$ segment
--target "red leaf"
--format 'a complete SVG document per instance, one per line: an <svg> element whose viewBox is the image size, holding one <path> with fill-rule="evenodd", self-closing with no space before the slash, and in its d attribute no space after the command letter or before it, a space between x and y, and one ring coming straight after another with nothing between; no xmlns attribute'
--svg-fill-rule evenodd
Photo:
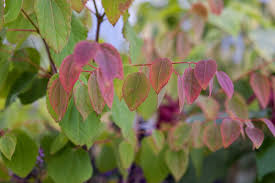
<svg viewBox="0 0 275 183"><path fill-rule="evenodd" d="M113 81L111 80L107 80L105 79L101 70L102 69L98 69L97 72L97 83L98 83L101 94L101 95L103 98L108 107L111 108L112 106L114 94L114 88Z"/></svg>
<svg viewBox="0 0 275 183"><path fill-rule="evenodd" d="M252 142L253 142L253 147L257 149L260 147L264 139L264 134L261 130L257 128L249 127L247 126L245 130L247 135Z"/></svg>
<svg viewBox="0 0 275 183"><path fill-rule="evenodd" d="M228 97L231 98L232 98L232 96L234 92L234 87L233 83L230 78L227 74L221 71L217 71L216 74L218 81L220 85L225 92Z"/></svg>
<svg viewBox="0 0 275 183"><path fill-rule="evenodd" d="M250 78L250 84L253 90L261 105L264 109L267 106L270 98L271 92L271 88L269 80L267 77L259 73L253 73Z"/></svg>
<svg viewBox="0 0 275 183"><path fill-rule="evenodd" d="M68 104L70 98L70 94L67 93L63 87L58 77L53 77L56 75L54 75L49 82L48 86L48 90L49 102L52 107L53 111L56 113L57 117L57 121L60 121L63 117L65 115Z"/></svg>
<svg viewBox="0 0 275 183"><path fill-rule="evenodd" d="M92 106L96 113L98 114L102 113L103 109L104 109L105 103L100 91L99 86L97 81L97 77L96 72L92 72L90 76L88 82L88 91L90 100L92 104Z"/></svg>
<svg viewBox="0 0 275 183"><path fill-rule="evenodd" d="M83 66L85 65L94 58L97 52L99 46L98 43L89 41L81 41L75 46L74 53L74 57L76 64L77 64L82 67Z"/></svg>
<svg viewBox="0 0 275 183"><path fill-rule="evenodd" d="M197 98L199 95L201 91L201 88L198 82L195 77L194 71L195 70L190 67L186 69L183 76L184 90L184 91L188 104L192 104Z"/></svg>
<svg viewBox="0 0 275 183"><path fill-rule="evenodd" d="M210 81L213 77L215 74L217 70L217 65L215 61L213 60L202 60L197 63L194 70L196 78L200 85L204 90L206 89Z"/></svg>
<svg viewBox="0 0 275 183"><path fill-rule="evenodd" d="M239 122L237 121L226 119L224 119L220 127L221 128L221 132L223 144L225 148L229 147L235 140L237 140L240 135L241 130Z"/></svg>
<svg viewBox="0 0 275 183"><path fill-rule="evenodd" d="M180 76L179 74L178 79L178 88L179 104L179 108L180 106L179 112L181 112L183 108L184 104L185 96L184 89L183 76Z"/></svg>
<svg viewBox="0 0 275 183"><path fill-rule="evenodd" d="M265 123L275 138L275 127L273 123L268 119L264 118L261 118L260 120Z"/></svg>
<svg viewBox="0 0 275 183"><path fill-rule="evenodd" d="M95 56L95 61L99 66L100 70L101 68L102 76L106 81L111 81L115 78L123 79L123 70L122 61L119 52L111 45L107 43L102 43L104 44L100 44L99 48Z"/></svg>
<svg viewBox="0 0 275 183"><path fill-rule="evenodd" d="M210 124L204 129L203 136L203 141L206 146L212 151L216 151L221 148L222 148L223 145L222 140L221 134L219 128L216 124L217 123L212 123L214 124Z"/></svg>
<svg viewBox="0 0 275 183"><path fill-rule="evenodd" d="M208 0L208 3L210 7L211 12L214 14L219 15L221 14L224 7L223 0Z"/></svg>
<svg viewBox="0 0 275 183"><path fill-rule="evenodd" d="M122 90L123 96L124 99L130 110L133 111L143 103L148 96L148 95L150 91L150 83L145 74L141 72L136 72L138 73L133 73L128 75L124 82Z"/></svg>
<svg viewBox="0 0 275 183"><path fill-rule="evenodd" d="M163 58L165 59L159 59L154 61L150 67L150 80L153 88L156 92L158 94L163 87L167 84L171 76L173 69L172 63L169 59Z"/></svg>
<svg viewBox="0 0 275 183"><path fill-rule="evenodd" d="M69 93L70 93L74 86L74 85L78 79L80 74L82 71L82 67L81 67L75 63L73 55L68 55L63 61L60 68L60 76L59 74L60 81L62 85L68 94Z"/></svg>
<svg viewBox="0 0 275 183"><path fill-rule="evenodd" d="M212 94L213 86L214 78L212 78L209 83L209 96L213 95Z"/></svg>

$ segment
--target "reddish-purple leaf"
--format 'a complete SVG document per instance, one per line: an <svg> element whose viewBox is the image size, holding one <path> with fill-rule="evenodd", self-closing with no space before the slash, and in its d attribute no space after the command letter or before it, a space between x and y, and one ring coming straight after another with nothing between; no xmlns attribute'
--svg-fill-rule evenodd
<svg viewBox="0 0 275 183"><path fill-rule="evenodd" d="M250 78L250 84L254 92L262 107L265 108L267 105L269 101L271 93L271 88L269 80L267 77L259 73L253 73Z"/></svg>
<svg viewBox="0 0 275 183"><path fill-rule="evenodd" d="M163 59L158 59L154 61L150 67L150 71L149 76L150 74L150 80L153 88L156 92L158 94L161 90L168 82L170 78L173 71L173 68L172 63L169 59L165 58Z"/></svg>
<svg viewBox="0 0 275 183"><path fill-rule="evenodd" d="M221 14L224 7L223 0L208 0L208 3L210 7L211 12L214 14L219 15Z"/></svg>
<svg viewBox="0 0 275 183"><path fill-rule="evenodd" d="M88 64L88 62L92 60L95 56L99 47L98 43L89 41L81 41L75 46L74 53L74 57L76 64L77 64L82 67L83 66L87 64Z"/></svg>
<svg viewBox="0 0 275 183"><path fill-rule="evenodd" d="M214 78L212 78L209 83L209 96L211 96L212 95L213 87Z"/></svg>
<svg viewBox="0 0 275 183"><path fill-rule="evenodd" d="M104 77L102 72L101 69L98 69L97 72L97 80L101 94L101 95L103 98L108 107L111 108L112 106L114 94L114 89L113 80L106 80L106 78Z"/></svg>
<svg viewBox="0 0 275 183"><path fill-rule="evenodd" d="M227 74L221 71L217 71L216 74L218 81L220 85L225 92L229 99L230 98L233 96L234 91L234 87L233 83L230 78Z"/></svg>
<svg viewBox="0 0 275 183"><path fill-rule="evenodd" d="M49 102L52 107L52 108L56 115L56 120L59 121L62 119L66 112L66 111L70 97L70 94L67 93L63 87L60 81L59 77L54 77L57 75L54 75L49 82L48 87L48 92Z"/></svg>
<svg viewBox="0 0 275 183"><path fill-rule="evenodd" d="M124 82L122 90L123 96L124 99L130 110L133 111L143 103L148 96L148 95L150 91L150 82L143 72L138 72L137 73L133 73L128 75Z"/></svg>
<svg viewBox="0 0 275 183"><path fill-rule="evenodd" d="M222 138L223 144L225 148L229 147L235 140L237 140L240 135L241 130L240 125L241 124L237 121L232 120L228 119L224 119L220 127L221 131Z"/></svg>
<svg viewBox="0 0 275 183"><path fill-rule="evenodd" d="M100 44L96 54L95 57L95 62L99 65L99 69L100 67L102 73L102 77L107 81L111 81L115 78L123 79L123 70L122 61L119 52L111 45L107 43L102 43L104 44Z"/></svg>
<svg viewBox="0 0 275 183"><path fill-rule="evenodd" d="M212 123L214 124L210 124L204 129L203 136L203 141L206 146L212 151L214 152L223 147L222 139L221 134L219 128L216 124L217 123Z"/></svg>
<svg viewBox="0 0 275 183"><path fill-rule="evenodd" d="M264 118L259 119L266 124L266 125L269 129L275 138L275 127L273 123L268 119Z"/></svg>
<svg viewBox="0 0 275 183"><path fill-rule="evenodd" d="M205 90L207 87L210 81L214 76L217 70L217 66L216 61L212 60L202 60L197 63L194 70L195 74L195 76L201 87L201 88Z"/></svg>
<svg viewBox="0 0 275 183"><path fill-rule="evenodd" d="M59 75L60 81L63 87L66 91L68 93L70 93L74 86L74 85L78 79L80 74L82 71L82 67L81 67L75 63L73 55L68 55L63 61L60 68L60 73Z"/></svg>
<svg viewBox="0 0 275 183"><path fill-rule="evenodd" d="M183 76L180 76L179 74L178 79L178 88L179 104L179 108L180 106L179 112L181 112L183 108L184 104L185 96L184 89Z"/></svg>
<svg viewBox="0 0 275 183"><path fill-rule="evenodd" d="M191 104L196 100L199 95L201 91L201 87L196 79L194 72L194 71L195 70L190 67L186 69L183 75L184 91L186 99L189 105L190 104Z"/></svg>
<svg viewBox="0 0 275 183"><path fill-rule="evenodd" d="M96 113L99 114L103 111L105 104L104 100L101 94L97 80L97 76L96 72L92 72L90 76L88 82L88 91L90 100L92 104L92 106Z"/></svg>
<svg viewBox="0 0 275 183"><path fill-rule="evenodd" d="M252 141L253 145L254 148L258 149L261 145L264 139L264 134L260 129L252 127L248 127L248 125L245 130L246 133L250 140Z"/></svg>

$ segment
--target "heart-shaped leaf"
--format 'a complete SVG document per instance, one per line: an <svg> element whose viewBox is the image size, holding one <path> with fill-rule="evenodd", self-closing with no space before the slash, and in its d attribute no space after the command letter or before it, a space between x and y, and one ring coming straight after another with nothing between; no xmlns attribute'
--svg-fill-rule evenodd
<svg viewBox="0 0 275 183"><path fill-rule="evenodd" d="M90 100L92 104L93 109L99 114L103 111L105 104L104 100L101 94L97 80L97 77L96 72L92 72L90 76L88 82L88 91Z"/></svg>
<svg viewBox="0 0 275 183"><path fill-rule="evenodd" d="M259 73L253 73L250 78L250 84L254 92L262 107L265 108L268 104L270 98L271 92L271 86L268 78L267 77Z"/></svg>
<svg viewBox="0 0 275 183"><path fill-rule="evenodd" d="M178 90L179 104L179 109L180 107L179 112L183 111L182 110L184 105L185 96L184 89L183 74L182 76L178 76L178 84L177 82L178 86Z"/></svg>
<svg viewBox="0 0 275 183"><path fill-rule="evenodd" d="M253 127L251 127L247 126L245 130L246 133L249 138L252 142L253 143L253 147L257 149L261 146L264 139L264 134L260 129Z"/></svg>
<svg viewBox="0 0 275 183"><path fill-rule="evenodd" d="M212 120L216 119L220 108L220 106L219 104L214 98L210 97L203 96L199 96L198 101L197 99L196 103L202 110L204 114L207 119Z"/></svg>
<svg viewBox="0 0 275 183"><path fill-rule="evenodd" d="M231 99L227 99L225 103L226 111L232 118L248 119L249 117L249 113L247 105L245 100L239 93L235 93Z"/></svg>
<svg viewBox="0 0 275 183"><path fill-rule="evenodd" d="M196 78L200 85L204 90L206 89L210 81L214 76L217 70L217 65L215 61L213 60L202 60L197 63L194 70Z"/></svg>
<svg viewBox="0 0 275 183"><path fill-rule="evenodd" d="M70 94L67 93L63 87L59 79L58 74L54 74L56 75L52 76L48 84L47 96L48 96L50 106L55 114L53 117L56 119L54 120L60 121L63 117L65 115L68 104L70 98ZM52 113L50 111L48 112ZM49 108L49 106L47 107ZM49 110L51 109L47 109Z"/></svg>
<svg viewBox="0 0 275 183"><path fill-rule="evenodd" d="M74 51L74 59L77 64L81 66L88 64L88 62L94 59L96 53L99 47L98 43L89 41L81 41L75 46Z"/></svg>
<svg viewBox="0 0 275 183"><path fill-rule="evenodd" d="M192 104L197 98L200 94L201 90L202 89L195 76L194 71L195 70L190 67L186 69L183 75L184 90L185 96L187 100L188 104Z"/></svg>
<svg viewBox="0 0 275 183"><path fill-rule="evenodd" d="M240 125L238 121L236 121L228 119L224 119L222 122L221 126L220 126L222 138L222 141L225 148L229 147L235 140L237 140L240 135L240 131L241 131Z"/></svg>
<svg viewBox="0 0 275 183"><path fill-rule="evenodd" d="M5 136L0 137L0 152L3 153L3 154L8 160L12 160L11 159L15 151L17 140L16 136L12 134L8 133L4 135Z"/></svg>
<svg viewBox="0 0 275 183"><path fill-rule="evenodd" d="M273 135L275 138L275 127L273 123L268 119L264 118L261 118L260 120L265 123L267 127L268 127L270 131Z"/></svg>
<svg viewBox="0 0 275 183"><path fill-rule="evenodd" d="M218 81L220 85L228 97L229 98L231 98L234 92L234 87L233 83L228 75L222 71L217 71L216 74Z"/></svg>
<svg viewBox="0 0 275 183"><path fill-rule="evenodd" d="M173 71L173 68L172 63L169 59L163 58L165 59L159 59L154 61L150 67L150 71L149 76L150 74L150 80L153 88L156 92L158 94L161 90L168 82L170 78Z"/></svg>
<svg viewBox="0 0 275 183"><path fill-rule="evenodd" d="M101 95L103 98L108 107L111 108L112 106L114 94L114 85L112 80L106 80L105 76L104 78L102 71L101 73L101 69L98 69L97 72L97 80L98 84L101 94Z"/></svg>
<svg viewBox="0 0 275 183"><path fill-rule="evenodd" d="M124 82L122 91L123 95L123 97L130 110L134 111L137 107L141 105L147 97L149 93L150 89L150 83L148 79L145 75L145 74L141 72L136 72L138 73L133 73L128 75Z"/></svg>
<svg viewBox="0 0 275 183"><path fill-rule="evenodd" d="M75 63L73 55L70 55L66 57L62 63L60 68L59 77L61 83L63 87L66 91L68 93L70 93L74 86L74 85L77 81L81 72L82 72L82 67L76 64Z"/></svg>
<svg viewBox="0 0 275 183"><path fill-rule="evenodd" d="M213 124L209 124L204 130L203 135L203 139L204 143L210 150L214 152L218 150L223 147L222 139L219 127L215 124L217 123L211 123Z"/></svg>

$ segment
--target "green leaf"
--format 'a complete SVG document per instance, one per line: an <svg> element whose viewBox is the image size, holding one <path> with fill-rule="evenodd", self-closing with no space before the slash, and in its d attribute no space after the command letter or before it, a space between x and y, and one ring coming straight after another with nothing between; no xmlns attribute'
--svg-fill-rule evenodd
<svg viewBox="0 0 275 183"><path fill-rule="evenodd" d="M109 144L103 144L101 148L101 150L99 154L95 158L95 162L96 166L99 170L99 171L103 173L109 171L110 171L116 168L116 160L115 153L113 147Z"/></svg>
<svg viewBox="0 0 275 183"><path fill-rule="evenodd" d="M85 151L81 149L76 149L70 148L68 147L61 152L49 159L48 163L48 167L47 167L49 175L54 181L54 182L61 183L82 183L86 181L92 176L93 170L91 165L91 161L88 152Z"/></svg>
<svg viewBox="0 0 275 183"><path fill-rule="evenodd" d="M35 3L35 10L37 18L39 29L42 36L50 46L53 49L57 52L60 52L65 46L68 42L69 37L71 30L71 18L72 14L71 5L70 1L66 0L37 0Z"/></svg>
<svg viewBox="0 0 275 183"><path fill-rule="evenodd" d="M204 156L203 151L205 149L201 148L193 148L190 153L191 160L195 169L196 173L196 174L199 178L201 175L202 168L203 164L204 157L203 154Z"/></svg>
<svg viewBox="0 0 275 183"><path fill-rule="evenodd" d="M242 119L248 119L249 117L248 108L245 99L239 94L235 92L235 93L232 98L227 100L225 106L227 111L231 117L236 117Z"/></svg>
<svg viewBox="0 0 275 183"><path fill-rule="evenodd" d="M60 66L65 57L73 53L74 48L76 43L77 43L82 40L85 40L87 37L88 30L84 27L80 21L76 16L75 14L72 15L71 24L71 31L68 42L64 48L62 49L60 53L57 53L52 50L51 51L51 52L53 59L58 67Z"/></svg>
<svg viewBox="0 0 275 183"><path fill-rule="evenodd" d="M165 160L168 167L176 181L178 182L185 173L188 167L189 157L188 158L188 153L182 150L180 151L171 151L173 150L168 149L165 154Z"/></svg>
<svg viewBox="0 0 275 183"><path fill-rule="evenodd" d="M102 5L105 10L105 12L110 23L114 26L120 17L122 15L123 15L130 6L133 1L134 0L102 0Z"/></svg>
<svg viewBox="0 0 275 183"><path fill-rule="evenodd" d="M74 10L79 13L82 11L85 6L84 6L88 0L71 0L73 10Z"/></svg>
<svg viewBox="0 0 275 183"><path fill-rule="evenodd" d="M147 137L142 140L142 142L140 154L139 163L142 168L146 179L148 183L159 183L163 181L166 177L168 174L168 170L164 160L164 155L165 155L164 151L163 151L156 156L154 152L152 151L150 146L148 142L148 137Z"/></svg>
<svg viewBox="0 0 275 183"><path fill-rule="evenodd" d="M158 96L155 92L151 86L150 94L149 92L149 94L145 101L137 108L138 115L139 114L146 120L147 120L152 117L153 114L157 111L158 103Z"/></svg>
<svg viewBox="0 0 275 183"><path fill-rule="evenodd" d="M0 30L2 30L4 23L4 0L0 0Z"/></svg>
<svg viewBox="0 0 275 183"><path fill-rule="evenodd" d="M2 51L1 46L0 50L1 48L0 59L0 90L1 90L5 83L8 77L8 75L10 68L9 56L10 54L6 51ZM6 49L6 47L2 47L5 49Z"/></svg>
<svg viewBox="0 0 275 183"><path fill-rule="evenodd" d="M16 136L15 136L12 134L7 133L7 134L3 135L5 136L0 137L0 150L8 160L12 160L11 159L14 153L16 146L17 141Z"/></svg>
<svg viewBox="0 0 275 183"><path fill-rule="evenodd" d="M163 133L161 131L157 130L153 130L152 135L153 136L148 137L148 142L151 148L156 155L158 155L162 150L165 142L165 138Z"/></svg>
<svg viewBox="0 0 275 183"><path fill-rule="evenodd" d="M99 136L103 129L104 124L100 122L99 116L97 116L95 112L91 112L90 114L85 121L83 119L81 115L76 108L74 103L72 99L71 101L64 117L60 123L62 130L65 134L74 144L79 145L86 145L91 146L95 139Z"/></svg>
<svg viewBox="0 0 275 183"><path fill-rule="evenodd" d="M10 169L16 174L21 177L25 177L26 176L31 172L34 167L36 162L36 158L38 154L38 147L34 140L31 139L26 133L22 131L17 130L13 132L17 138L17 142L16 146L15 151L11 159L12 160L5 159L7 158L2 157L4 162L6 166Z"/></svg>
<svg viewBox="0 0 275 183"><path fill-rule="evenodd" d="M185 149L189 147L192 130L192 126L189 124L185 122L179 122L177 125L172 128L168 134L169 145L171 149L178 151L178 150Z"/></svg>
<svg viewBox="0 0 275 183"><path fill-rule="evenodd" d="M68 139L61 131L56 138L54 140L51 145L50 152L50 154L54 154L62 149L68 142Z"/></svg>
<svg viewBox="0 0 275 183"><path fill-rule="evenodd" d="M135 150L133 145L128 143L129 142L123 141L119 144L119 153L120 159L122 166L124 169L128 169L130 167L134 160L135 154Z"/></svg>
<svg viewBox="0 0 275 183"><path fill-rule="evenodd" d="M7 23L15 20L19 14L23 3L23 0L5 0L5 13L4 17L5 23Z"/></svg>
<svg viewBox="0 0 275 183"><path fill-rule="evenodd" d="M138 36L131 25L127 22L124 27L124 32L125 38L129 41L130 45L130 49L129 51L130 53L131 63L134 64L138 63L138 60L141 54L141 49L143 45L143 40L140 38Z"/></svg>

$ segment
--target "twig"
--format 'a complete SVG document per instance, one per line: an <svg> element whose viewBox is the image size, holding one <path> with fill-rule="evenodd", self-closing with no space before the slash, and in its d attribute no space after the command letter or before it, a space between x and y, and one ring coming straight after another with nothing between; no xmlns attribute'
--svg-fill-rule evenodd
<svg viewBox="0 0 275 183"><path fill-rule="evenodd" d="M23 14L29 21L34 27L35 28L37 33L39 34L42 39L46 49L50 62L51 67L53 74L57 73L57 69L52 58L50 53L50 49L46 41L42 36L37 25L36 25L28 15L22 8L21 11Z"/></svg>
<svg viewBox="0 0 275 183"><path fill-rule="evenodd" d="M178 64L198 64L195 62L172 62L173 65ZM150 63L146 64L139 64L129 65L132 66L139 66L143 67L144 66L151 66L152 64L153 63Z"/></svg>
<svg viewBox="0 0 275 183"><path fill-rule="evenodd" d="M96 42L99 42L99 37L101 25L104 19L105 14L104 12L101 16L100 14L97 7L95 0L93 0L95 9L96 10L96 14L95 15L97 19L97 23L96 34L96 39L95 37Z"/></svg>

